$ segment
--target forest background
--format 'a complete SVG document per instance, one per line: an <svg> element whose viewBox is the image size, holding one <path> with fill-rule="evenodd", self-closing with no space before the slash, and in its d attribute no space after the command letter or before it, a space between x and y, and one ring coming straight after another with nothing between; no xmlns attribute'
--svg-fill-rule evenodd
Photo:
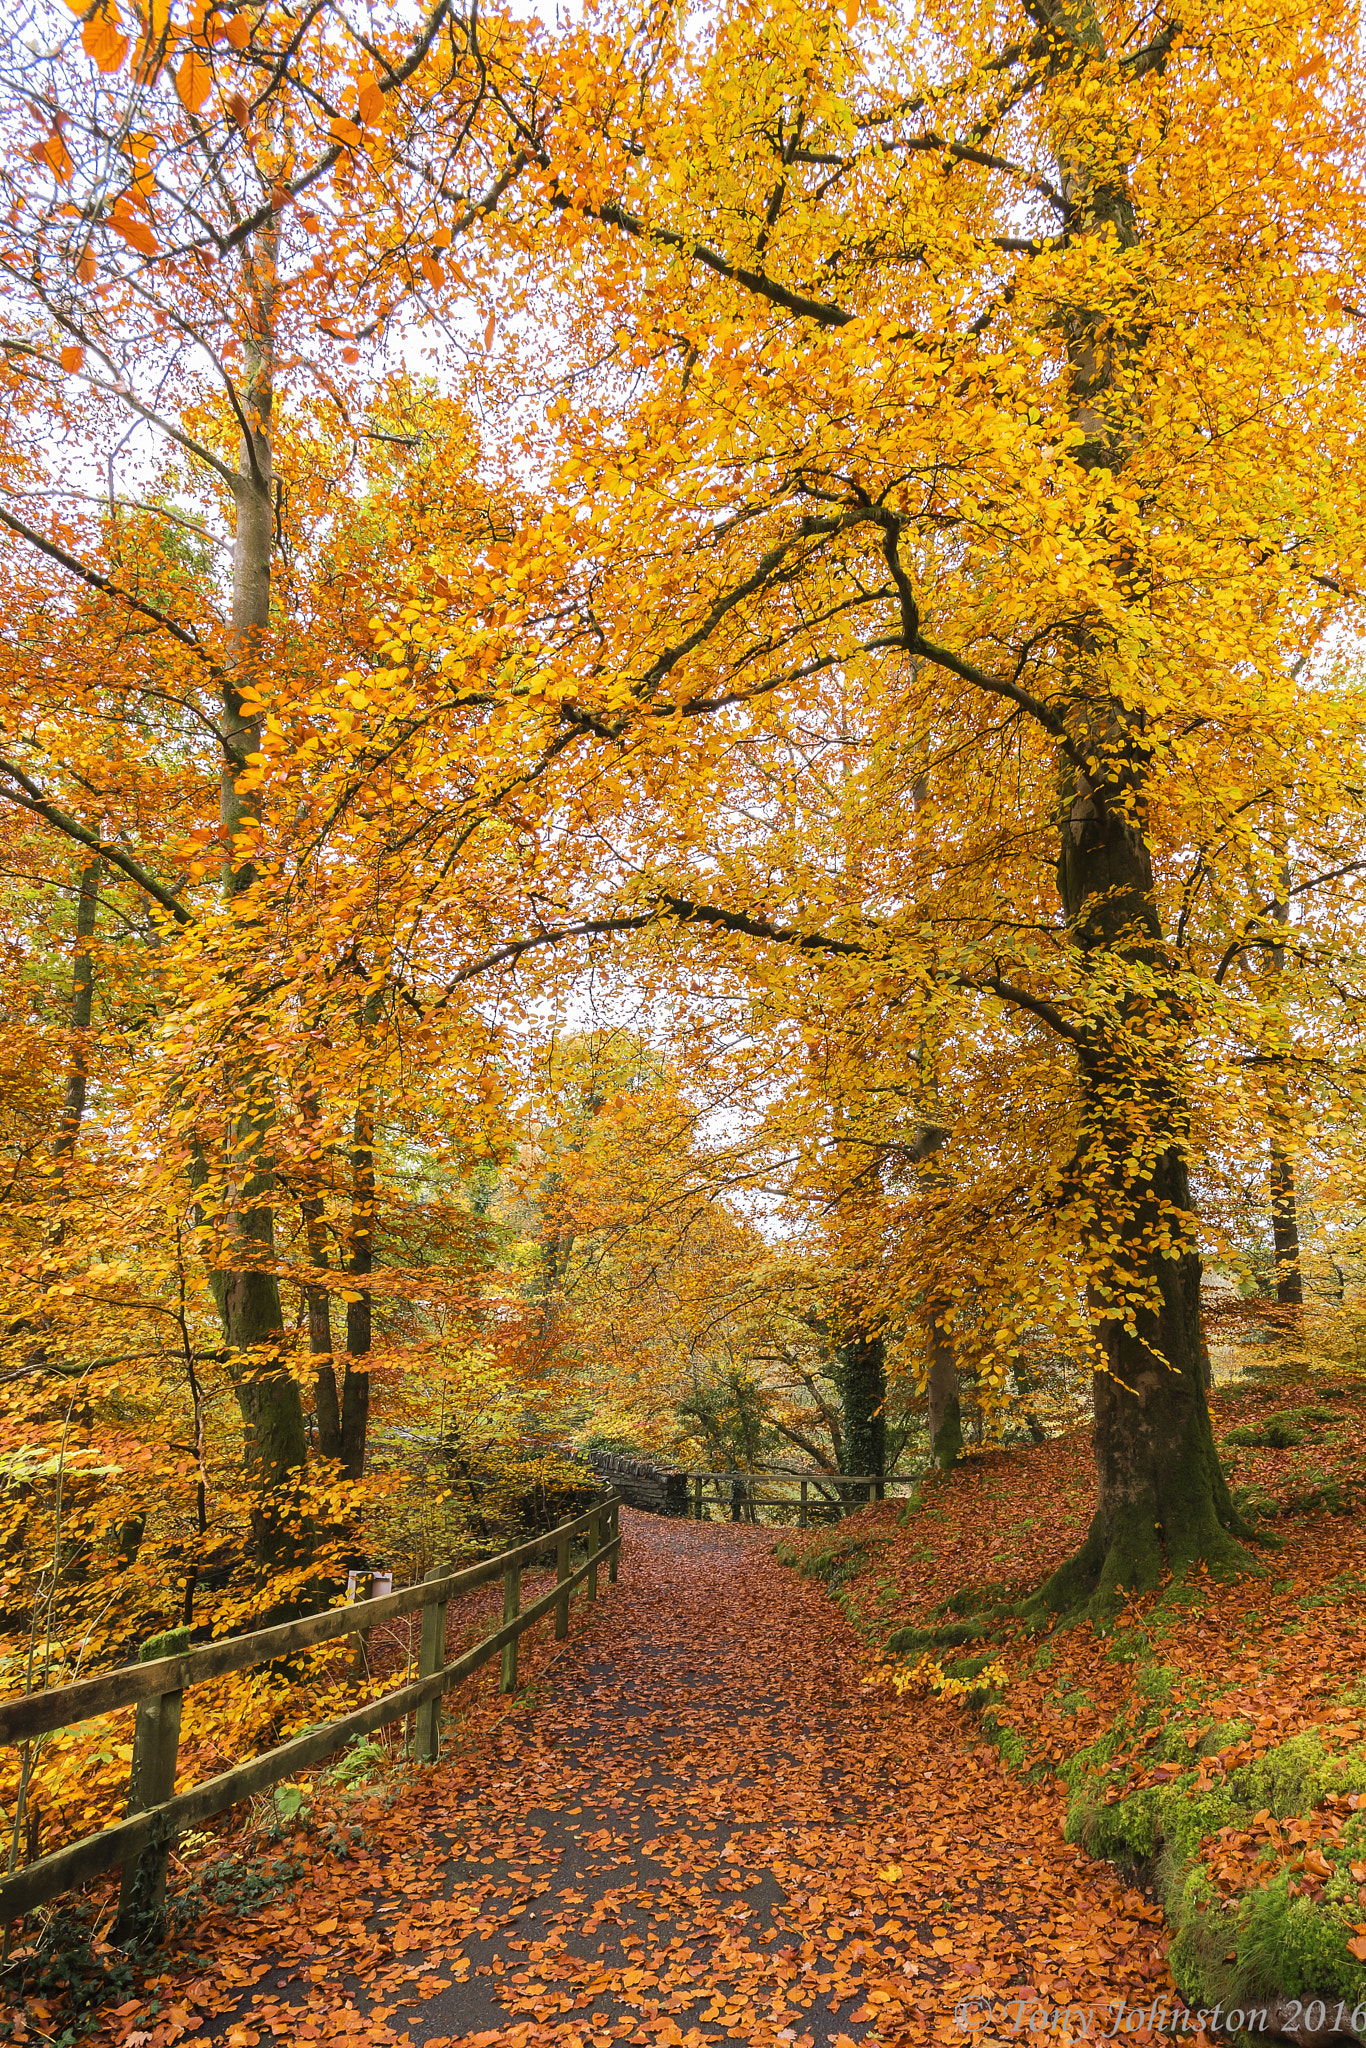
<svg viewBox="0 0 1366 2048"><path fill-rule="evenodd" d="M66 1682L177 1623L220 1634L339 1594L348 1569L387 1565L402 1578L499 1544L562 1496L565 1448L595 1443L698 1462L905 1471L1088 1422L1096 1443L1096 1520L1043 1603L1104 1618L1124 1589L1246 1561L1254 1531L1220 1472L1205 1393L1221 1336L1273 1327L1297 1357L1360 1364L1362 841L1362 59L1352 25L1327 7L1083 5L600 7L553 26L507 13L102 1L31 12L5 45L0 784L6 812L0 1042L5 1672L12 1691ZM31 1827L11 1786L12 1853L35 1853L109 1808L127 1759L52 1745ZM320 1707L239 1687L217 1697L189 1755L231 1755Z"/></svg>

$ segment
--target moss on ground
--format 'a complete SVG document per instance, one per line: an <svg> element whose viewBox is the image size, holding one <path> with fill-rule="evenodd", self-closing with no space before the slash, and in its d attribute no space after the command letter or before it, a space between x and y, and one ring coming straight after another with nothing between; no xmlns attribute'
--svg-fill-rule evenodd
<svg viewBox="0 0 1366 2048"><path fill-rule="evenodd" d="M1199 1699L1189 1694L1169 1713L1179 1675L1152 1659L1135 1669L1135 1692L1148 1703L1137 1722L1128 1710L1105 1735L1068 1759L1061 1772L1069 1793L1066 1838L1153 1881L1173 1932L1169 1964L1188 2001L1235 2008L1275 1996L1344 1999L1354 2006L1366 1999L1366 1940L1361 1937L1362 1885L1354 1872L1366 1872L1366 1753L1330 1749L1317 1729L1298 1734L1230 1768L1221 1767L1248 1747L1253 1726L1238 1721L1210 1724ZM1147 1738L1148 1767L1177 1766L1172 1776L1122 1793L1114 1784L1115 1761ZM1351 1712L1361 1707L1361 1688L1345 1689L1337 1702Z"/></svg>

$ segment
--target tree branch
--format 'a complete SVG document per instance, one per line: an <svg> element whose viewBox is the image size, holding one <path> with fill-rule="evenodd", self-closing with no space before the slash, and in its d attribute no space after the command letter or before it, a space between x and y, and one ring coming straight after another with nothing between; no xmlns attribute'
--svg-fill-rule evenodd
<svg viewBox="0 0 1366 2048"><path fill-rule="evenodd" d="M0 505L0 523L90 587L116 600L163 629L208 667L216 680L221 680L221 669L191 629L182 626L158 608L125 589L16 517Z"/></svg>
<svg viewBox="0 0 1366 2048"><path fill-rule="evenodd" d="M163 907L185 928L197 922L191 912L140 863L117 847L101 841L99 835L49 801L38 786L15 764L0 756L0 771L18 784L22 794L0 787L0 797L43 819L72 840L101 855L109 864L118 868Z"/></svg>

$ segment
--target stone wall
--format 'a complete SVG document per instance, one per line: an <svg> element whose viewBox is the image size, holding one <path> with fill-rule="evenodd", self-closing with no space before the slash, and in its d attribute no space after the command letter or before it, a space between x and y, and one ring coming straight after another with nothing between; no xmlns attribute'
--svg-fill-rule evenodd
<svg viewBox="0 0 1366 2048"><path fill-rule="evenodd" d="M687 1481L684 1472L660 1467L652 1463L604 1451L589 1451L581 1454L599 1476L618 1491L626 1504L652 1513L680 1516L687 1514Z"/></svg>

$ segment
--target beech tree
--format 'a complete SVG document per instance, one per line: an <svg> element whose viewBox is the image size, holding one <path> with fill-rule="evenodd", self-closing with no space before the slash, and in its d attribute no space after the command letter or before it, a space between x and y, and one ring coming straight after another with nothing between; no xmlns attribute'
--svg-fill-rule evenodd
<svg viewBox="0 0 1366 2048"><path fill-rule="evenodd" d="M468 119L480 95L464 21L442 0L415 20L357 27L330 6L299 18L275 7L199 6L179 20L168 7L125 14L107 0L65 27L35 15L41 38L9 41L4 73L7 329L3 341L7 417L0 491L14 619L39 602L95 619L115 664L91 716L25 721L35 688L21 680L3 710L2 796L145 894L168 942L180 932L178 1008L217 1034L212 1088L199 1079L180 1095L198 1221L242 1414L248 1464L272 1487L304 1466L304 1418L298 1381L287 1366L278 1274L280 1083L264 1050L280 958L268 964L262 935L278 936L279 823L262 809L268 707L302 683L297 602L287 577L303 524L328 519L337 503L309 506L310 466L296 430L309 406L347 473L348 451L387 434L375 413L377 352L413 305L474 288L443 273L442 260L482 202ZM217 904L209 900L196 805L141 816L139 744L109 745L109 709L132 714L134 735L148 705L181 762L218 779ZM348 1377L339 1416L325 1415L322 1446L356 1472L363 1454L369 1290L359 1286L347 1312ZM372 1081L362 1080L351 1139L356 1190L347 1277L363 1281L373 1261ZM186 536L204 559L190 584L164 573L172 541ZM373 1028L378 983L361 989L361 1042ZM293 459L279 461L287 411L293 416ZM37 696L63 682L39 672Z"/></svg>
<svg viewBox="0 0 1366 2048"><path fill-rule="evenodd" d="M638 800L609 824L621 918L675 920L770 995L806 977L874 1043L890 1018L903 1045L950 1016L987 1043L1012 1021L1035 1107L1028 1225L1013 1310L983 1362L1004 1378L1021 1321L1069 1300L1095 1369L1097 1512L1086 1546L1044 1593L1065 1610L1203 1563L1240 1562L1243 1528L1218 1467L1203 1382L1193 1148L1233 1129L1219 1101L1266 1058L1267 1005L1252 968L1285 940L1280 859L1258 822L1280 807L1317 995L1355 1031L1350 986L1332 967L1352 944L1360 843L1360 724L1349 660L1302 661L1330 622L1355 631L1364 526L1353 454L1361 414L1361 55L1350 23L1265 0L1166 17L1125 5L932 8L917 19L789 3L643 24L603 13L499 77L498 89L544 200L521 275L540 296L560 447L537 435L546 503L500 554L506 612L536 661L540 737L590 738Z"/></svg>

